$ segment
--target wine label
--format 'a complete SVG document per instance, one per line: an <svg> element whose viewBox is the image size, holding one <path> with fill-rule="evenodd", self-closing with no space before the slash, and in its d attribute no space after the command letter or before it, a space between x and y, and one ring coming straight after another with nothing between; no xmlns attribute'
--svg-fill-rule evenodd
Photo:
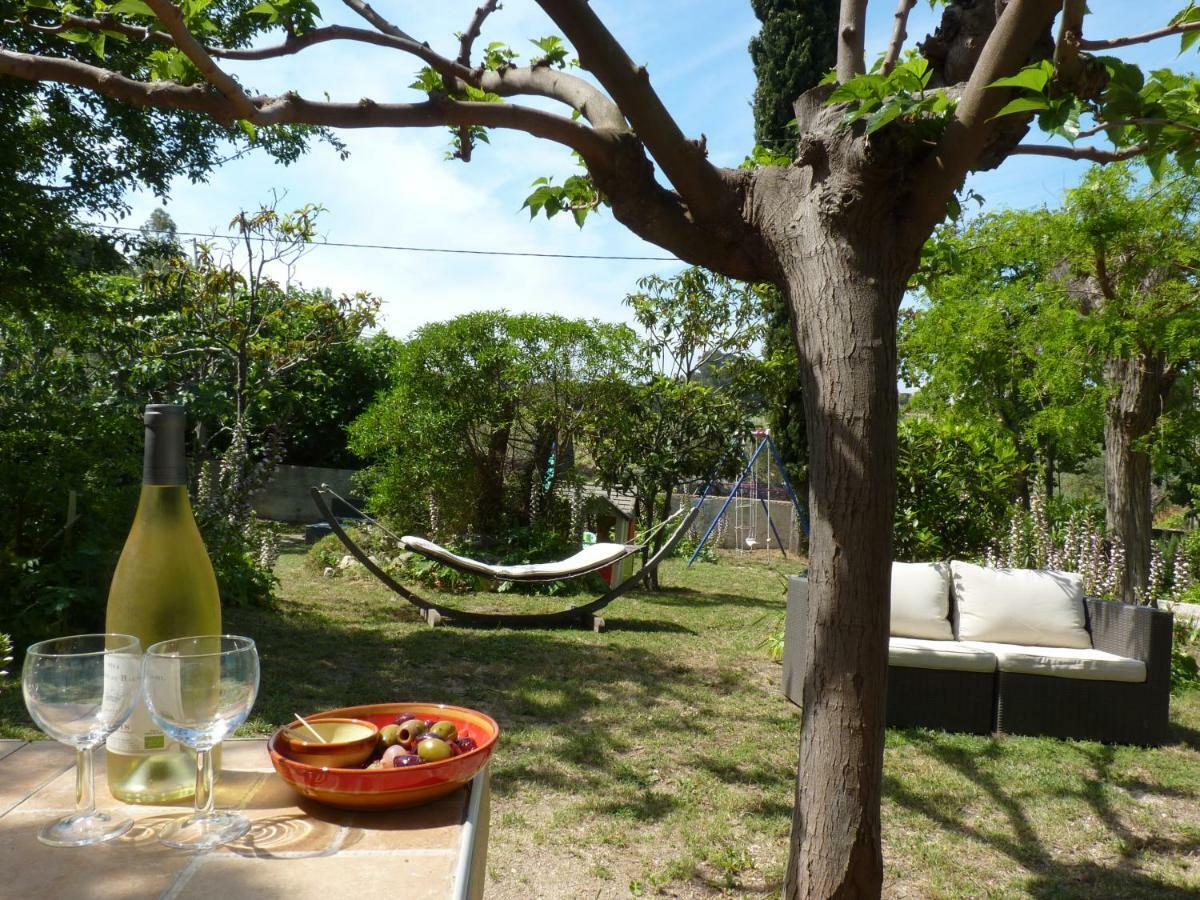
<svg viewBox="0 0 1200 900"><path fill-rule="evenodd" d="M106 747L110 751L128 755L159 753L166 751L183 750L179 742L169 741L163 731L158 728L147 709L143 700L139 698L132 714L107 740Z"/></svg>
<svg viewBox="0 0 1200 900"><path fill-rule="evenodd" d="M100 724L106 729L119 722L127 716L132 705L140 700L141 688L141 657L134 654L114 653L105 657L103 694L99 718Z"/></svg>

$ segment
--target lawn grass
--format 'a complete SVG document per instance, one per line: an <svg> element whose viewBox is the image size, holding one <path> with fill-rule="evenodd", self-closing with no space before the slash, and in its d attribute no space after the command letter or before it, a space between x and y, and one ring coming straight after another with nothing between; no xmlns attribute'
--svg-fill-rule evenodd
<svg viewBox="0 0 1200 900"><path fill-rule="evenodd" d="M779 667L767 659L762 644L783 618L783 574L799 570L795 562L746 563L734 557L688 569L673 559L662 569L666 592L625 596L606 611L608 631L427 628L413 609L367 578L320 578L292 551L280 561L281 599L274 610L227 610L226 629L257 638L263 662L263 690L248 730L264 733L296 712L386 700L429 699L480 707L499 720L505 733L493 762L493 802L487 897L777 896L784 864L794 785L799 716L778 691ZM888 897L1174 898L1200 896L1200 693L1173 701L1173 744L1154 750L1027 738L990 739L916 730L889 732L885 760L884 845ZM0 733L30 735L17 690L0 693ZM486 603L517 608L546 600L491 595Z"/></svg>

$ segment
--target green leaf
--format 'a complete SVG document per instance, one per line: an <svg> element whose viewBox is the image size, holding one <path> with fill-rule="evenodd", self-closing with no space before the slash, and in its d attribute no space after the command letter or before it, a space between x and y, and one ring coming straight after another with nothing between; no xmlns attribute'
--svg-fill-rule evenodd
<svg viewBox="0 0 1200 900"><path fill-rule="evenodd" d="M900 101L894 99L869 117L866 124L866 134L872 134L885 126L902 114L903 107Z"/></svg>
<svg viewBox="0 0 1200 900"><path fill-rule="evenodd" d="M987 86L991 88L1004 87L1023 88L1037 92L1041 92L1046 86L1053 72L1053 64L1045 60L1039 63L1025 68L1015 75L998 79Z"/></svg>
<svg viewBox="0 0 1200 900"><path fill-rule="evenodd" d="M1019 97L1012 100L999 110L993 118L999 118L1007 115L1047 110L1050 104L1044 97Z"/></svg>
<svg viewBox="0 0 1200 900"><path fill-rule="evenodd" d="M152 18L156 17L153 11L143 0L120 0L107 10L110 14L119 15L139 16Z"/></svg>
<svg viewBox="0 0 1200 900"><path fill-rule="evenodd" d="M273 3L264 0L248 10L248 13L252 15L265 15L271 23L280 21L280 8Z"/></svg>

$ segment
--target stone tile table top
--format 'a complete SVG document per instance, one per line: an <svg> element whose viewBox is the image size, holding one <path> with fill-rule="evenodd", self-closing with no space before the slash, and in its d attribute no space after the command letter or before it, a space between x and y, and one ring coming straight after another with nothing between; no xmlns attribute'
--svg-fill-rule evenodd
<svg viewBox="0 0 1200 900"><path fill-rule="evenodd" d="M469 786L427 806L386 812L344 812L301 798L273 772L263 740L232 740L223 745L222 771L216 794L217 808L238 808L251 820L251 829L242 840L201 853L168 849L156 841L162 824L188 812L191 806L127 806L113 800L107 789L103 751L96 752L96 795L98 809L122 809L134 819L134 827L124 836L104 844L78 848L49 848L35 837L43 824L74 809L74 751L58 742L0 741L0 898L119 900L135 898L236 900L245 897L325 900L392 894L391 887L403 881L406 899L478 898L482 893L488 824L488 768L484 769Z"/></svg>

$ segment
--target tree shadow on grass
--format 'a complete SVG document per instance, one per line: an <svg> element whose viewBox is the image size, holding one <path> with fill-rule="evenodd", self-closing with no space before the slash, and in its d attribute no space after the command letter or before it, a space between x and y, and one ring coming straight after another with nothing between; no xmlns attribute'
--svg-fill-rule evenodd
<svg viewBox="0 0 1200 900"><path fill-rule="evenodd" d="M1118 865L1106 866L1089 861L1077 862L1057 858L1036 833L1024 803L979 762L989 761L1000 753L999 740L991 740L982 748L973 749L959 743L955 736L915 730L906 733L907 738L937 760L977 785L1008 819L1010 835L995 834L969 822L935 798L923 796L909 789L900 779L885 774L883 795L897 804L922 815L939 826L1002 853L1034 877L1027 887L1031 897L1070 900L1089 898L1197 898L1197 891L1171 884L1154 875L1137 871L1136 866L1147 855L1165 852L1190 855L1200 847L1200 840L1190 838L1182 841L1137 836L1113 806L1106 786L1125 786L1111 774L1116 752L1113 746L1063 742L1064 751L1078 754L1080 767L1091 768L1080 789L1062 791L1059 796L1074 796L1084 801L1109 834L1117 839L1122 859ZM1139 789L1172 797L1186 793L1138 781Z"/></svg>
<svg viewBox="0 0 1200 900"><path fill-rule="evenodd" d="M698 634L695 630L674 622L652 620L621 618L610 618L605 616L605 631L644 633L660 633L685 634L694 636Z"/></svg>
<svg viewBox="0 0 1200 900"><path fill-rule="evenodd" d="M663 592L639 594L639 598L646 604L669 607L752 607L776 610L782 613L786 608L786 597L782 588L777 599L724 594L701 593L691 589L677 588L679 589L667 589Z"/></svg>
<svg viewBox="0 0 1200 900"><path fill-rule="evenodd" d="M352 705L405 700L431 700L480 709L492 715L502 726L500 750L493 771L493 791L499 796L515 794L525 785L544 785L629 811L635 818L666 815L671 806L638 798L648 787L642 768L627 757L633 751L626 738L596 721L598 711L617 703L644 716L659 738L691 743L704 711L696 695L726 689L737 673L699 671L648 651L637 633L660 631L654 622L619 620L633 643L628 646L582 630L485 629L364 626L260 610L230 610L228 627L257 638L262 666L262 687L254 714L258 721L277 724L291 719L293 711L304 713ZM663 631L692 636L691 629L668 627ZM542 767L531 766L530 759L546 760ZM505 743L513 748L511 757L504 754Z"/></svg>

